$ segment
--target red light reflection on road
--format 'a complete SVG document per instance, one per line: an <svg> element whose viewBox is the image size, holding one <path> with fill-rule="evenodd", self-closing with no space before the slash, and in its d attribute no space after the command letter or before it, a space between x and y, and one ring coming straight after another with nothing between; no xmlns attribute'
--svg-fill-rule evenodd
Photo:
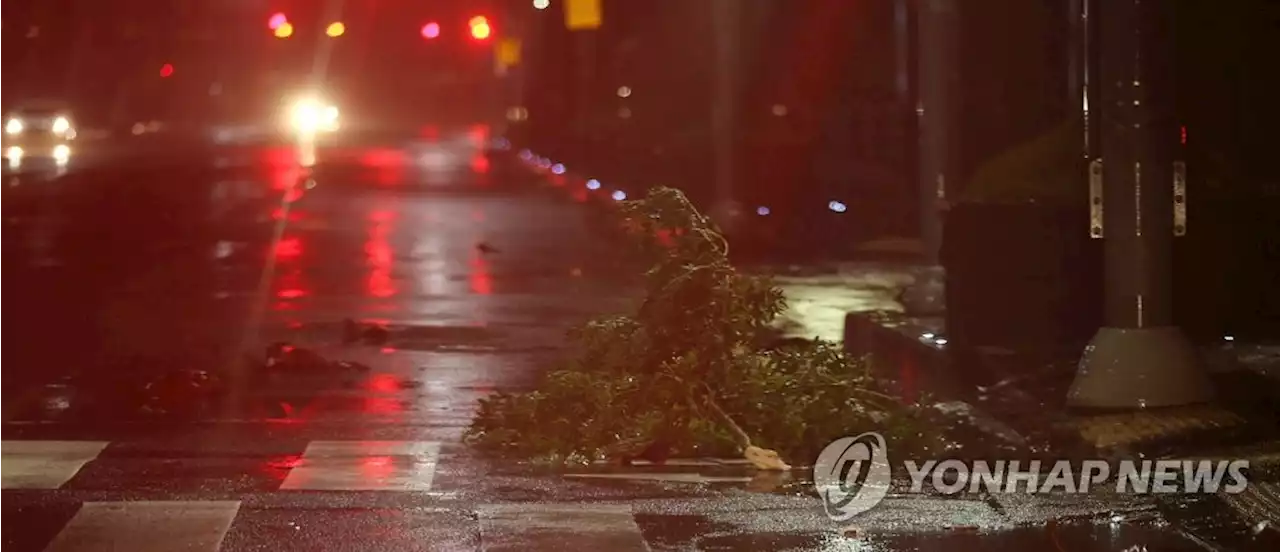
<svg viewBox="0 0 1280 552"><path fill-rule="evenodd" d="M289 470L301 466L304 462L301 455L289 455L276 460L272 460L267 463L269 467L278 469Z"/></svg>
<svg viewBox="0 0 1280 552"><path fill-rule="evenodd" d="M381 298L386 298L394 296L397 291L391 278L388 272L382 269L375 269L370 275L367 285L369 294L374 297Z"/></svg>
<svg viewBox="0 0 1280 552"><path fill-rule="evenodd" d="M390 220L394 219L394 213L387 211L375 211L369 217L375 221L371 227L369 239L365 245L365 249L371 269L367 282L367 291L372 297L385 298L394 296L397 292L392 276L393 262L393 251L387 239L390 229Z"/></svg>
<svg viewBox="0 0 1280 552"><path fill-rule="evenodd" d="M383 373L372 375L368 381L368 386L370 390L383 393L393 393L399 390L399 383L396 377L390 374Z"/></svg>
<svg viewBox="0 0 1280 552"><path fill-rule="evenodd" d="M264 464L258 465L261 472L272 479L282 482L286 479L293 469L301 466L304 462L300 455L290 455L288 456L276 457L269 460ZM278 423L277 420L272 419L268 422L274 423Z"/></svg>
<svg viewBox="0 0 1280 552"><path fill-rule="evenodd" d="M390 246L384 240L386 238L380 235L383 231L375 231L375 236L371 238L370 242L366 244L366 252L369 256L371 264L379 268L389 268L392 262L392 251ZM379 229L384 228L379 225Z"/></svg>
<svg viewBox="0 0 1280 552"><path fill-rule="evenodd" d="M272 188L279 191L295 189L301 180L304 173L302 167L298 166L291 150L274 150L268 153L268 165L272 168L269 177ZM280 158L282 156L287 157L287 159Z"/></svg>
<svg viewBox="0 0 1280 552"><path fill-rule="evenodd" d="M370 414L392 415L401 413L405 410L403 404L399 399L380 397L372 397L364 400L363 411Z"/></svg>
<svg viewBox="0 0 1280 552"><path fill-rule="evenodd" d="M471 168L473 172L480 174L487 174L490 169L490 163L488 158L482 154L476 154L471 161Z"/></svg>
<svg viewBox="0 0 1280 552"><path fill-rule="evenodd" d="M288 222L297 222L303 219L303 214L295 209L291 209L288 214ZM282 207L276 207L272 212L272 220L279 221L285 218L285 209Z"/></svg>
<svg viewBox="0 0 1280 552"><path fill-rule="evenodd" d="M403 150L388 148L377 148L364 151L358 158L361 165L375 171L375 179L378 184L387 186L403 183L405 178L405 169L408 163L408 157Z"/></svg>
<svg viewBox="0 0 1280 552"><path fill-rule="evenodd" d="M376 180L378 185L385 186L391 186L400 184L405 181L405 172L402 165L393 167L383 167L378 169L376 173Z"/></svg>
<svg viewBox="0 0 1280 552"><path fill-rule="evenodd" d="M362 475L373 481L380 481L384 480L391 475L394 470L393 459L388 456L370 456L361 460L361 469Z"/></svg>
<svg viewBox="0 0 1280 552"><path fill-rule="evenodd" d="M265 166L275 169L292 170L296 171L301 169L297 163L296 149L291 146L283 146L279 147L273 147L262 150L262 160Z"/></svg>
<svg viewBox="0 0 1280 552"><path fill-rule="evenodd" d="M483 147L488 140L490 133L490 129L489 125L480 124L470 127L468 135L473 145L477 147Z"/></svg>
<svg viewBox="0 0 1280 552"><path fill-rule="evenodd" d="M407 156L403 150L391 148L375 148L364 151L359 157L360 164L366 167L387 167L402 166L407 163Z"/></svg>
<svg viewBox="0 0 1280 552"><path fill-rule="evenodd" d="M299 257L302 252L301 240L295 237L293 238L287 238L280 240L277 244L275 251L276 257L282 259L289 259Z"/></svg>
<svg viewBox="0 0 1280 552"><path fill-rule="evenodd" d="M278 290L276 296L282 299L296 299L309 295L305 285L303 284L301 271L295 268L281 276L277 283ZM280 303L277 303L277 310L283 310Z"/></svg>
<svg viewBox="0 0 1280 552"><path fill-rule="evenodd" d="M478 256L473 256L470 265L471 271L469 277L470 286L473 293L480 295L492 295L492 277L488 262L484 259Z"/></svg>

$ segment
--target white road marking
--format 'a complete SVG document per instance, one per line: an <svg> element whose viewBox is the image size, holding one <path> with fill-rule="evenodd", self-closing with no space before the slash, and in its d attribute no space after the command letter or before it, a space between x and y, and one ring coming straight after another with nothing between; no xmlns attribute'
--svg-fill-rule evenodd
<svg viewBox="0 0 1280 552"><path fill-rule="evenodd" d="M301 458L300 465L292 469L280 487L281 490L404 491L426 492L431 490L441 444L437 442L417 441L312 441Z"/></svg>
<svg viewBox="0 0 1280 552"><path fill-rule="evenodd" d="M580 550L595 550L615 552L646 552L650 550L642 535L629 506L601 504L567 504L523 503L484 506L479 511L481 535L481 549L487 552L526 552Z"/></svg>
<svg viewBox="0 0 1280 552"><path fill-rule="evenodd" d="M130 502L86 502L48 546L44 552L77 552L94 551L167 552L179 550L188 552L217 551L238 512L240 501L134 501Z"/></svg>
<svg viewBox="0 0 1280 552"><path fill-rule="evenodd" d="M84 465L98 456L109 443L98 441L0 441L0 489L57 489L73 478Z"/></svg>

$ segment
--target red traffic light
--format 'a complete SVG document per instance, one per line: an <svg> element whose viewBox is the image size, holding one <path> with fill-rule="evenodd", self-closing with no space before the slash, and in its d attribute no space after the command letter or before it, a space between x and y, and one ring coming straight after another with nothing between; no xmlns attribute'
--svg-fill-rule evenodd
<svg viewBox="0 0 1280 552"><path fill-rule="evenodd" d="M429 22L422 27L421 34L424 38L429 39L437 38L440 34L440 25L435 22Z"/></svg>
<svg viewBox="0 0 1280 552"><path fill-rule="evenodd" d="M174 68L172 64L165 63L160 69L160 77L165 78L172 76L174 72Z"/></svg>

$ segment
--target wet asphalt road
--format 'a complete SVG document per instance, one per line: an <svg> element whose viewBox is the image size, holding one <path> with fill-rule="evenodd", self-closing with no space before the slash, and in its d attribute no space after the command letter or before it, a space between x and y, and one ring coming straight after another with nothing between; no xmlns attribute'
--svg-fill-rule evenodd
<svg viewBox="0 0 1280 552"><path fill-rule="evenodd" d="M707 460L662 467L549 470L477 457L459 442L479 398L496 390L527 388L556 353L565 329L595 314L625 309L633 300L629 264L588 225L582 206L482 150L474 132L461 131L385 147L322 151L313 170L300 169L288 147L186 152L158 161L106 162L57 174L7 175L4 204L5 384L3 539L9 550L856 550L1198 550L1196 543L1161 525L1159 504L1130 497L1012 497L1017 503L998 508L980 499L892 498L851 529L827 520L817 500L803 491L803 472L778 477L750 472L737 463ZM158 412L147 415L103 401L115 374L182 369L225 373L232 393L177 414ZM263 377L241 360L278 340L369 366L369 371L324 371ZM386 344L343 345L345 317L386 325L392 330Z"/></svg>

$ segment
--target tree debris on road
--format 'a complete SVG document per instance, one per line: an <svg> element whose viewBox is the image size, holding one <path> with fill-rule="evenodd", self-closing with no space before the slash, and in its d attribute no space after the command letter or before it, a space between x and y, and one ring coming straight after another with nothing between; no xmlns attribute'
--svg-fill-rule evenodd
<svg viewBox="0 0 1280 552"><path fill-rule="evenodd" d="M814 340L774 350L761 350L761 337L784 307L784 297L768 278L741 274L730 265L727 242L711 221L698 212L679 190L658 187L642 200L622 202L619 210L625 231L651 261L643 303L635 314L595 319L570 334L574 352L548 374L542 385L532 392L500 393L481 400L479 411L467 433L467 441L484 450L556 462L586 463L604 459L624 461L639 457L659 463L672 455L704 456L743 455L759 470L790 470L783 457L812 459L829 441L865 431L880 431L901 447L931 449L940 444L923 408L890 396L890 386L873 376L866 361L849 357L835 344Z"/></svg>

